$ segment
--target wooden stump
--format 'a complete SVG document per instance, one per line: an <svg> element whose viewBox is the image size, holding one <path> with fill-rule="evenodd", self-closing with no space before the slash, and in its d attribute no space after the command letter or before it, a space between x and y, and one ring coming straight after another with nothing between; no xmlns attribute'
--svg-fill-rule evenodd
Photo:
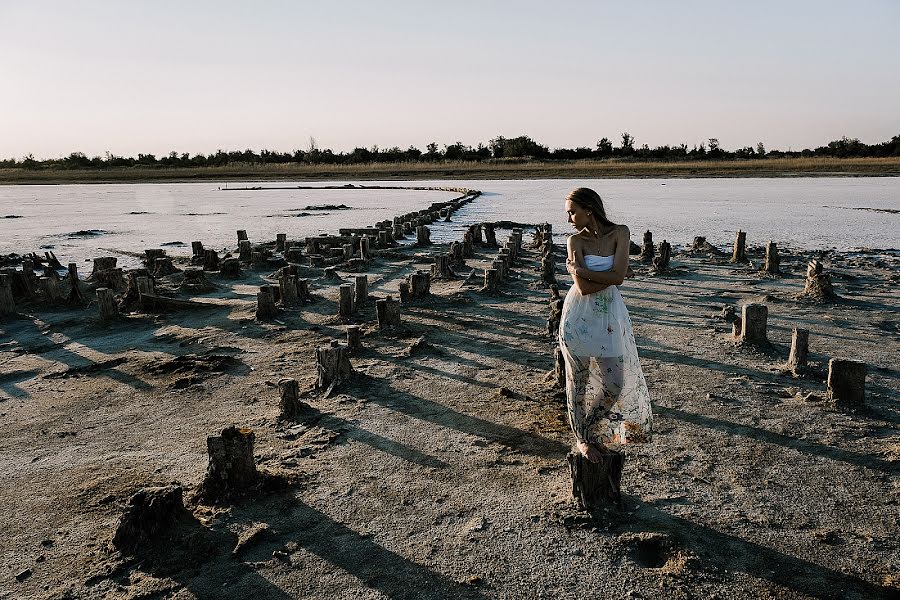
<svg viewBox="0 0 900 600"><path fill-rule="evenodd" d="M354 302L357 307L361 307L366 305L368 301L368 282L367 275L357 275L355 278L355 291Z"/></svg>
<svg viewBox="0 0 900 600"><path fill-rule="evenodd" d="M201 267L186 267L183 272L183 278L181 283L179 289L194 293L204 293L215 289L215 285L206 279L205 273Z"/></svg>
<svg viewBox="0 0 900 600"><path fill-rule="evenodd" d="M558 345L554 351L555 368L554 369L554 382L557 387L564 390L566 387L566 368L564 354L560 347Z"/></svg>
<svg viewBox="0 0 900 600"><path fill-rule="evenodd" d="M237 498L252 490L259 480L254 458L255 433L250 429L231 426L223 430L220 436L211 436L206 439L209 458L207 471L198 494L203 501L213 503L221 502Z"/></svg>
<svg viewBox="0 0 900 600"><path fill-rule="evenodd" d="M247 240L243 240L238 243L239 252L238 257L241 262L248 263L252 260L252 248L250 242Z"/></svg>
<svg viewBox="0 0 900 600"><path fill-rule="evenodd" d="M211 249L205 249L204 252L204 259L203 270L208 271L219 271L219 260L218 251Z"/></svg>
<svg viewBox="0 0 900 600"><path fill-rule="evenodd" d="M431 274L423 271L419 271L411 274L409 279L410 285L410 295L412 299L421 298L430 295L430 284Z"/></svg>
<svg viewBox="0 0 900 600"><path fill-rule="evenodd" d="M75 304L79 304L84 303L85 299L81 291L81 286L76 263L68 263L68 278L70 285L70 292L68 298L68 302Z"/></svg>
<svg viewBox="0 0 900 600"><path fill-rule="evenodd" d="M278 233L280 234L276 234L276 252L285 252L286 242L286 234L282 233Z"/></svg>
<svg viewBox="0 0 900 600"><path fill-rule="evenodd" d="M318 375L317 386L319 390L327 390L326 395L335 385L348 379L353 371L349 358L349 347L334 340L330 345L317 348L316 353L317 371Z"/></svg>
<svg viewBox="0 0 900 600"><path fill-rule="evenodd" d="M392 227L392 235L395 240L399 240L404 238L403 228L401 224L395 223Z"/></svg>
<svg viewBox="0 0 900 600"><path fill-rule="evenodd" d="M230 279L237 279L241 277L241 269L239 259L233 257L229 257L222 260L220 266L220 276Z"/></svg>
<svg viewBox="0 0 900 600"><path fill-rule="evenodd" d="M181 271L173 263L173 259L169 257L158 257L154 259L152 273L154 277L164 277Z"/></svg>
<svg viewBox="0 0 900 600"><path fill-rule="evenodd" d="M470 226L469 231L472 234L473 244L481 245L483 243L482 228L481 224L474 224Z"/></svg>
<svg viewBox="0 0 900 600"><path fill-rule="evenodd" d="M93 269L89 279L92 281L96 281L100 276L100 274L116 268L117 261L117 257L98 257L93 259ZM23 260L23 262L23 272L25 265Z"/></svg>
<svg viewBox="0 0 900 600"><path fill-rule="evenodd" d="M493 224L484 223L483 226L485 237L485 245L489 247L498 247L498 244L496 238L495 228Z"/></svg>
<svg viewBox="0 0 900 600"><path fill-rule="evenodd" d="M192 257L202 257L204 254L204 250L203 245L201 241L193 241L191 245L192 247Z"/></svg>
<svg viewBox="0 0 900 600"><path fill-rule="evenodd" d="M347 327L347 346L352 351L358 350L362 347L361 340L361 329L359 325L351 325Z"/></svg>
<svg viewBox="0 0 900 600"><path fill-rule="evenodd" d="M498 258L503 261L506 272L505 275L509 273L513 265L513 260L511 254L508 249L504 248L498 252Z"/></svg>
<svg viewBox="0 0 900 600"><path fill-rule="evenodd" d="M831 358L829 362L827 385L827 398L836 403L839 407L852 409L861 408L865 405L865 380L867 372L867 364L860 361Z"/></svg>
<svg viewBox="0 0 900 600"><path fill-rule="evenodd" d="M15 313L16 309L12 289L12 276L3 273L0 277L0 315L11 314Z"/></svg>
<svg viewBox="0 0 900 600"><path fill-rule="evenodd" d="M541 259L541 272L542 280L545 284L554 285L557 283L556 275L555 262L554 258L552 254L548 254Z"/></svg>
<svg viewBox="0 0 900 600"><path fill-rule="evenodd" d="M416 230L417 239L416 244L418 246L423 246L431 244L430 235L430 231L427 226L423 225L419 225Z"/></svg>
<svg viewBox="0 0 900 600"><path fill-rule="evenodd" d="M803 295L821 301L827 301L835 299L837 297L833 289L830 273L824 272L823 264L817 260L813 260L808 263L805 285Z"/></svg>
<svg viewBox="0 0 900 600"><path fill-rule="evenodd" d="M354 311L353 298L355 286L352 284L344 284L339 286L339 316L345 319L351 317Z"/></svg>
<svg viewBox="0 0 900 600"><path fill-rule="evenodd" d="M400 304L392 299L389 295L386 299L380 299L376 301L376 311L379 329L384 329L399 326L401 321Z"/></svg>
<svg viewBox="0 0 900 600"><path fill-rule="evenodd" d="M257 296L256 320L271 320L277 315L277 309L275 304L274 291L271 285L260 286Z"/></svg>
<svg viewBox="0 0 900 600"><path fill-rule="evenodd" d="M499 271L493 267L489 269L485 269L484 274L484 285L480 292L487 293L497 293L499 290Z"/></svg>
<svg viewBox="0 0 900 600"><path fill-rule="evenodd" d="M791 345L789 358L787 363L789 367L796 371L807 367L808 346L809 330L800 328L793 328Z"/></svg>
<svg viewBox="0 0 900 600"><path fill-rule="evenodd" d="M653 273L660 274L667 272L669 268L671 253L671 245L664 239L659 245L657 256L654 257L651 262L651 269Z"/></svg>
<svg viewBox="0 0 900 600"><path fill-rule="evenodd" d="M61 285L61 280L55 271L49 268L48 272L48 276L39 278L39 281L41 288L47 301L52 304L58 304L62 302L64 298L64 296Z"/></svg>
<svg viewBox="0 0 900 600"><path fill-rule="evenodd" d="M308 404L300 400L299 393L299 385L296 379L288 378L282 378L278 383L280 398L279 406L280 410L279 419L293 421L297 419L305 410L310 408Z"/></svg>
<svg viewBox="0 0 900 600"><path fill-rule="evenodd" d="M237 230L237 240L239 245L241 241L248 241L249 238L248 238L246 230Z"/></svg>
<svg viewBox="0 0 900 600"><path fill-rule="evenodd" d="M464 259L468 258L472 258L474 255L474 250L473 245L474 243L472 234L468 232L464 235L463 242L463 247L462 254Z"/></svg>
<svg viewBox="0 0 900 600"><path fill-rule="evenodd" d="M323 279L329 281L333 281L337 282L342 281L340 277L337 272L336 267L325 267L323 271Z"/></svg>
<svg viewBox="0 0 900 600"><path fill-rule="evenodd" d="M557 288L555 285L551 287L551 298L549 302L549 309L550 313L548 319L548 334L555 338L558 334L561 321L561 317L564 301L560 296Z"/></svg>
<svg viewBox="0 0 900 600"><path fill-rule="evenodd" d="M406 235L411 235L413 232L413 226L412 222L406 220L403 224L403 234Z"/></svg>
<svg viewBox="0 0 900 600"><path fill-rule="evenodd" d="M451 264L458 266L465 266L464 257L463 244L459 242L455 241L450 244L450 249L448 254Z"/></svg>
<svg viewBox="0 0 900 600"><path fill-rule="evenodd" d="M193 517L183 504L183 489L177 485L142 488L130 498L125 512L119 519L112 540L113 546L125 555L138 554L149 546L161 542L168 542L165 534L181 521L188 522Z"/></svg>
<svg viewBox="0 0 900 600"><path fill-rule="evenodd" d="M302 262L303 258L302 249L299 247L295 246L288 249L286 253L286 259L289 263L293 263L298 264Z"/></svg>
<svg viewBox="0 0 900 600"><path fill-rule="evenodd" d="M780 259L778 253L776 242L769 241L766 246L765 256L764 271L771 275L776 275L780 273Z"/></svg>
<svg viewBox="0 0 900 600"><path fill-rule="evenodd" d="M157 249L145 249L145 256L143 261L147 269L153 272L155 268L155 261L159 258L163 258L166 254L165 250L156 248Z"/></svg>
<svg viewBox="0 0 900 600"><path fill-rule="evenodd" d="M282 303L285 306L293 306L299 303L300 299L298 287L297 276L291 274L289 267L283 267L279 281Z"/></svg>
<svg viewBox="0 0 900 600"><path fill-rule="evenodd" d="M738 230L734 243L733 252L730 262L734 263L741 262L747 262L746 249L745 251L746 241L746 232Z"/></svg>
<svg viewBox="0 0 900 600"><path fill-rule="evenodd" d="M453 278L455 275L451 269L450 264L450 256L446 255L436 255L434 258L434 264L431 270L431 275L436 279L444 278L445 279Z"/></svg>
<svg viewBox="0 0 900 600"><path fill-rule="evenodd" d="M607 508L622 509L621 480L624 463L624 454L620 452L608 451L601 456L600 462L594 463L589 461L579 453L573 452L568 454L568 460L572 482L572 493L580 509L590 511Z"/></svg>
<svg viewBox="0 0 900 600"><path fill-rule="evenodd" d="M399 294L400 302L404 304L408 303L410 300L410 290L408 282L404 281L399 283Z"/></svg>
<svg viewBox="0 0 900 600"><path fill-rule="evenodd" d="M370 242L368 237L364 236L360 238L359 242L360 258L366 260L371 257L370 246Z"/></svg>
<svg viewBox="0 0 900 600"><path fill-rule="evenodd" d="M309 289L309 280L305 278L297 278L297 291L299 299L303 302L308 302L312 301L312 296Z"/></svg>
<svg viewBox="0 0 900 600"><path fill-rule="evenodd" d="M268 266L268 259L265 252L259 251L252 251L251 254L251 265L253 269L258 270L265 270Z"/></svg>
<svg viewBox="0 0 900 600"><path fill-rule="evenodd" d="M380 230L378 233L378 239L377 243L379 248L385 248L389 247L390 243L389 243L386 230Z"/></svg>
<svg viewBox="0 0 900 600"><path fill-rule="evenodd" d="M768 344L767 333L767 321L768 309L765 304L753 303L742 305L741 324L741 330L740 341L745 343L756 344Z"/></svg>
<svg viewBox="0 0 900 600"><path fill-rule="evenodd" d="M114 291L108 288L97 288L96 293L98 301L100 316L101 320L107 321L116 319L119 315L118 307L115 300Z"/></svg>
<svg viewBox="0 0 900 600"><path fill-rule="evenodd" d="M500 259L492 260L491 267L498 271L498 282L502 282L506 277L507 273L507 269L504 261Z"/></svg>

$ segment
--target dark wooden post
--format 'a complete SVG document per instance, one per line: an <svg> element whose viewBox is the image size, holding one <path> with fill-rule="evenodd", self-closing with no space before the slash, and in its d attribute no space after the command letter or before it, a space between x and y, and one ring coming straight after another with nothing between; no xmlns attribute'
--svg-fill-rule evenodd
<svg viewBox="0 0 900 600"><path fill-rule="evenodd" d="M765 256L764 271L769 274L776 275L780 273L780 260L776 243L773 241L769 241L766 246Z"/></svg>
<svg viewBox="0 0 900 600"><path fill-rule="evenodd" d="M282 302L284 306L292 306L297 304L300 300L296 275L291 274L290 267L283 267L279 281Z"/></svg>
<svg viewBox="0 0 900 600"><path fill-rule="evenodd" d="M736 263L739 262L747 262L747 258L745 249L746 243L746 232L738 230L734 243L733 252L730 262Z"/></svg>
<svg viewBox="0 0 900 600"><path fill-rule="evenodd" d="M450 267L450 257L447 255L441 254L434 257L434 264L431 271L432 276L436 279L441 278L453 278L453 273Z"/></svg>
<svg viewBox="0 0 900 600"><path fill-rule="evenodd" d="M671 253L671 246L665 239L659 244L658 255L653 258L651 262L651 268L653 272L661 274L666 272L669 268Z"/></svg>
<svg viewBox="0 0 900 600"><path fill-rule="evenodd" d="M285 250L286 238L286 234L282 233L278 233L280 234L276 234L276 252L284 252Z"/></svg>
<svg viewBox="0 0 900 600"><path fill-rule="evenodd" d="M211 249L206 249L204 252L204 261L203 270L208 271L219 271L219 260L218 251Z"/></svg>
<svg viewBox="0 0 900 600"><path fill-rule="evenodd" d="M554 382L556 386L564 390L566 386L566 368L564 354L560 347L558 345L554 351L555 368L554 369Z"/></svg>
<svg viewBox="0 0 900 600"><path fill-rule="evenodd" d="M237 238L238 244L239 242L248 240L250 238L248 238L246 230L237 230Z"/></svg>
<svg viewBox="0 0 900 600"><path fill-rule="evenodd" d="M361 340L361 329L359 325L349 325L346 330L347 334L347 346L352 351L358 350L362 347Z"/></svg>
<svg viewBox="0 0 900 600"><path fill-rule="evenodd" d="M795 371L806 367L807 365L809 330L800 328L793 328L792 333L792 338L788 366Z"/></svg>
<svg viewBox="0 0 900 600"><path fill-rule="evenodd" d="M829 362L827 385L827 398L843 408L862 408L865 404L865 380L867 372L867 364L860 361L831 358Z"/></svg>
<svg viewBox="0 0 900 600"><path fill-rule="evenodd" d="M81 291L77 268L77 263L68 263L68 279L71 287L68 299L69 303L81 303L84 301L84 297Z"/></svg>
<svg viewBox="0 0 900 600"><path fill-rule="evenodd" d="M394 223L392 227L392 235L395 240L403 239L405 237L403 231L402 225L398 223Z"/></svg>
<svg viewBox="0 0 900 600"><path fill-rule="evenodd" d="M2 274L0 277L0 315L16 313L16 308L12 291L12 277L7 274Z"/></svg>
<svg viewBox="0 0 900 600"><path fill-rule="evenodd" d="M389 295L386 299L380 299L376 301L376 310L379 329L383 329L400 325L401 316L400 309L400 304L392 299Z"/></svg>
<svg viewBox="0 0 900 600"><path fill-rule="evenodd" d="M354 302L357 307L360 307L366 305L368 300L368 284L367 275L355 275L355 291Z"/></svg>
<svg viewBox="0 0 900 600"><path fill-rule="evenodd" d="M268 263L267 257L265 253L261 251L252 251L251 254L251 265L253 269L264 269L267 267Z"/></svg>
<svg viewBox="0 0 900 600"><path fill-rule="evenodd" d="M483 223L483 227L485 235L485 244L489 247L499 247L496 239L495 225L488 223Z"/></svg>
<svg viewBox="0 0 900 600"><path fill-rule="evenodd" d="M360 254L360 258L365 260L369 259L371 255L370 250L370 244L368 236L362 236L359 241Z"/></svg>
<svg viewBox="0 0 900 600"><path fill-rule="evenodd" d="M416 232L417 238L416 245L423 246L431 244L430 237L430 231L427 226L423 225L417 226Z"/></svg>
<svg viewBox="0 0 900 600"><path fill-rule="evenodd" d="M336 384L348 379L353 371L349 358L349 350L348 346L333 340L329 346L320 347L316 349L317 370L318 374L317 387L321 390L329 390Z"/></svg>
<svg viewBox="0 0 900 600"><path fill-rule="evenodd" d="M410 274L410 285L411 297L414 299L424 297L430 294L430 281L431 277L430 273L421 271Z"/></svg>
<svg viewBox="0 0 900 600"><path fill-rule="evenodd" d="M275 317L277 313L274 297L274 291L271 285L264 285L259 288L257 295L257 299L256 320L269 320Z"/></svg>
<svg viewBox="0 0 900 600"><path fill-rule="evenodd" d="M642 262L647 263L651 263L655 255L655 247L654 245L651 231L647 230L643 235L643 241L640 253L638 259Z"/></svg>
<svg viewBox="0 0 900 600"><path fill-rule="evenodd" d="M548 254L541 259L541 267L542 281L546 284L551 285L555 285L557 282L555 270L555 262L553 254Z"/></svg>
<svg viewBox="0 0 900 600"><path fill-rule="evenodd" d="M239 259L232 257L222 259L220 266L220 275L230 279L238 279L241 275L241 268Z"/></svg>
<svg viewBox="0 0 900 600"><path fill-rule="evenodd" d="M208 436L207 443L209 459L207 471L199 491L200 498L207 502L216 503L241 496L253 488L258 482L259 478L254 459L254 451L255 433L250 429L231 426L223 430L220 436Z"/></svg>
<svg viewBox="0 0 900 600"><path fill-rule="evenodd" d="M299 278L296 280L297 284L297 291L299 299L303 302L308 302L312 300L312 296L309 289L309 280L305 278Z"/></svg>
<svg viewBox="0 0 900 600"><path fill-rule="evenodd" d="M252 250L250 242L247 240L243 240L238 243L239 251L239 260L242 262L249 263L252 258Z"/></svg>
<svg viewBox="0 0 900 600"><path fill-rule="evenodd" d="M830 273L825 273L822 262L816 260L808 262L805 285L804 295L820 300L831 300L837 298L832 285Z"/></svg>
<svg viewBox="0 0 900 600"><path fill-rule="evenodd" d="M353 304L354 284L344 284L339 286L339 316L346 319L352 315L354 307Z"/></svg>
<svg viewBox="0 0 900 600"><path fill-rule="evenodd" d="M105 321L116 319L119 315L118 307L116 303L113 290L106 288L97 288L96 293L99 306L100 318Z"/></svg>
<svg viewBox="0 0 900 600"><path fill-rule="evenodd" d="M767 321L768 309L765 304L753 303L742 305L741 326L741 332L740 341L752 344L768 344L767 333Z"/></svg>
<svg viewBox="0 0 900 600"><path fill-rule="evenodd" d="M292 421L296 420L305 410L309 408L309 405L299 399L299 386L296 379L288 378L282 378L278 383L280 398L279 409L280 407L280 419Z"/></svg>
<svg viewBox="0 0 900 600"><path fill-rule="evenodd" d="M98 257L93 259L93 269L89 279L95 281L100 278L102 273L116 268L117 261L117 257ZM25 261L23 261L23 272L25 267Z"/></svg>
<svg viewBox="0 0 900 600"><path fill-rule="evenodd" d="M607 508L621 509L622 505L621 494L621 478L624 465L624 453L609 451L602 454L599 462L595 463L590 462L580 453L573 452L568 455L568 460L572 482L572 493L580 509L590 511Z"/></svg>
<svg viewBox="0 0 900 600"><path fill-rule="evenodd" d="M191 245L192 247L192 253L193 257L202 257L204 254L204 250L203 245L201 241L193 241Z"/></svg>
<svg viewBox="0 0 900 600"><path fill-rule="evenodd" d="M484 285L480 292L489 293L497 293L499 290L499 271L495 268L490 268L484 270Z"/></svg>

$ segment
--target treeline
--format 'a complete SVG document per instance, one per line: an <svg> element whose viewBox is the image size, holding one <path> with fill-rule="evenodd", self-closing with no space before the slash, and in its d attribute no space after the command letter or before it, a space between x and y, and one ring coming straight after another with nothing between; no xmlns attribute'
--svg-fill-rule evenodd
<svg viewBox="0 0 900 600"><path fill-rule="evenodd" d="M21 159L0 160L0 168L49 169L102 169L123 167L215 167L236 164L350 164L453 161L484 161L496 159L536 159L543 160L618 159L641 161L726 160L756 160L770 158L827 157L838 158L873 157L900 157L900 135L878 144L866 144L857 139L844 137L817 148L797 151L767 150L762 142L730 151L722 148L716 138L689 148L685 144L650 147L646 144L637 146L633 136L624 132L617 146L605 136L592 147L558 148L552 150L527 136L511 138L496 137L486 145L480 143L474 147L459 142L439 148L437 142L428 144L424 152L412 145L405 150L398 147L386 148L356 148L351 152L335 152L330 149L318 149L312 139L307 149L281 152L267 150L217 151L211 154L193 154L173 152L159 157L152 154L138 154L136 158L118 156L108 152L103 156L89 157L78 151L64 158L40 160L28 155Z"/></svg>

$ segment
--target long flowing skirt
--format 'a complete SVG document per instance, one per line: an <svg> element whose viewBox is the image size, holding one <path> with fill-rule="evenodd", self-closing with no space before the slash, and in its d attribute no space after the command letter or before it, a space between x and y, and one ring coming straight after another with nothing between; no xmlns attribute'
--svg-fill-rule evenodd
<svg viewBox="0 0 900 600"><path fill-rule="evenodd" d="M574 285L566 295L561 317L559 340L566 364L566 388L569 419L577 441L600 442L607 446L649 441L652 431L652 412L650 396L640 364L630 318L618 288L612 285L594 294L582 295Z"/></svg>

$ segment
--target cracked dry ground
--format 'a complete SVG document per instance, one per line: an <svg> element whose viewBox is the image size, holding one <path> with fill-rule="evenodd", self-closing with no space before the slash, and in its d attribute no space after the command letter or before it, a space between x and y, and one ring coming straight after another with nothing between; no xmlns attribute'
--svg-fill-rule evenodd
<svg viewBox="0 0 900 600"><path fill-rule="evenodd" d="M671 276L650 278L643 266L622 288L634 322L638 345L657 415L653 443L628 449L624 480L626 512L589 516L572 508L566 454L571 443L560 394L548 379L554 343L544 334L548 295L537 280L538 254L528 251L499 296L484 296L462 279L432 282L432 297L403 307L403 330L389 335L376 330L373 302L358 313L365 348L353 357L354 379L327 398L311 397L309 416L298 423L278 424L278 379L292 376L308 391L315 382L314 347L345 335L337 314L337 286L311 283L317 300L264 325L253 319L258 273L199 298L210 310L127 316L118 324L101 326L93 308L55 311L35 307L1 325L0 414L0 598L569 598L896 597L898 590L898 388L897 260L881 255L827 255L842 301L822 306L797 300L808 255L786 255L784 277L767 278L717 259L676 255ZM206 438L233 424L254 428L259 469L288 476L293 485L231 507L191 506L193 532L153 555L124 558L108 548L117 520L130 494L142 486L180 481L189 497L206 471ZM867 409L852 415L823 402L825 364L832 355L868 362ZM770 350L736 347L720 314L723 305L762 299L768 303ZM372 296L396 295L399 282L441 247L424 252L404 248L379 257L368 272ZM781 371L794 325L810 328L812 375L799 379ZM482 250L468 266L482 267L493 254Z"/></svg>

